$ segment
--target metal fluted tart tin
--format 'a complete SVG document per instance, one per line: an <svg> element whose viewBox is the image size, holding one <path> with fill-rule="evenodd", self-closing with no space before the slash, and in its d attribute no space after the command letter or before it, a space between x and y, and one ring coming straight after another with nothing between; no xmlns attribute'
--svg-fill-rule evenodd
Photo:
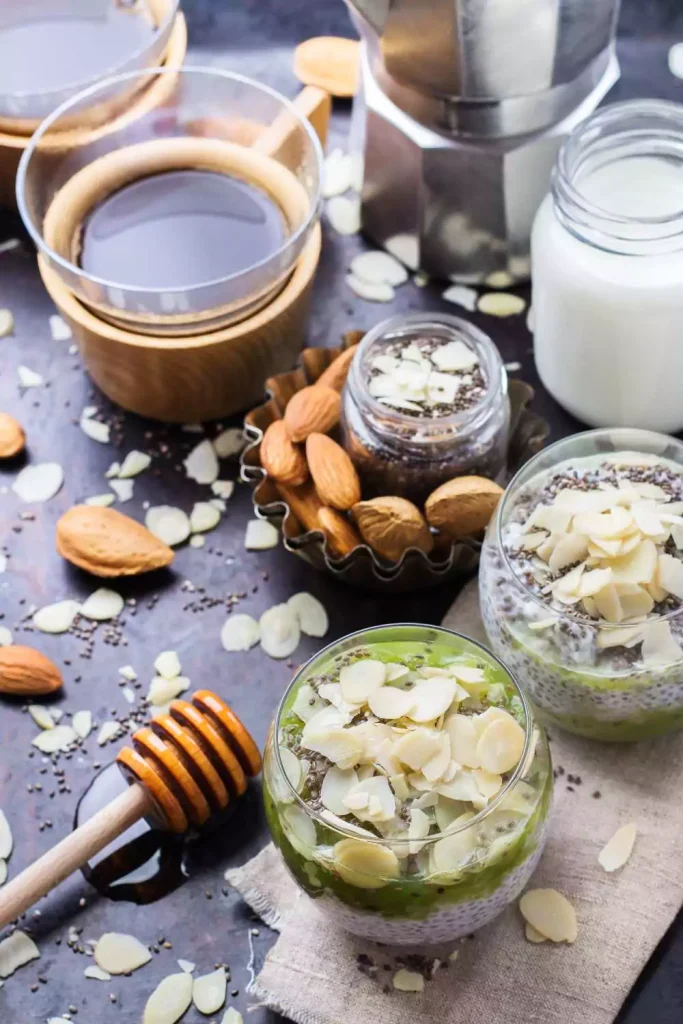
<svg viewBox="0 0 683 1024"><path fill-rule="evenodd" d="M473 538L453 543L448 551L440 550L429 556L416 548L408 549L397 563L389 563L378 557L367 544L361 544L343 558L333 558L321 530L304 530L278 492L275 481L268 477L260 462L260 443L267 428L274 420L282 418L287 403L296 392L315 382L339 354L359 339L357 332L349 332L341 346L332 348L308 348L302 352L301 365L292 371L269 378L266 382L268 400L248 413L243 424L249 442L241 457L241 479L251 485L255 515L272 523L281 531L285 548L317 568L348 584L370 590L395 593L433 586L446 581L468 578L478 567L481 542ZM534 392L530 385L518 380L510 380L509 391L512 411L507 471L513 475L521 465L542 448L549 433L549 424L528 408Z"/></svg>

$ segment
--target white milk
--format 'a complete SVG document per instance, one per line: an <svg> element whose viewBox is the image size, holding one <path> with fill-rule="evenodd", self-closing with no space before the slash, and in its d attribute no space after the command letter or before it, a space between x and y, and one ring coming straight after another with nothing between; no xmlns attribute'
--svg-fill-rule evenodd
<svg viewBox="0 0 683 1024"><path fill-rule="evenodd" d="M536 365L543 384L566 409L591 426L631 426L672 433L683 429L683 234L680 251L653 253L651 245L637 243L643 236L636 219L617 230L627 234L638 255L626 255L602 249L593 242L579 240L558 220L551 195L547 197L538 212L532 234L532 274ZM581 175L573 183L584 199L607 213L629 218L674 218L683 211L683 166L674 160L647 155L619 159ZM674 235L681 225L671 224L669 233ZM580 216L591 219L584 209Z"/></svg>

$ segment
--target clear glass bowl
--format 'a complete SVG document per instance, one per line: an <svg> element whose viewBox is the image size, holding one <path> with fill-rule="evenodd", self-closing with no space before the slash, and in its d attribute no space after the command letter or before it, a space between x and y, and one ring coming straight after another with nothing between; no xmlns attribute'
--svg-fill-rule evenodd
<svg viewBox="0 0 683 1024"><path fill-rule="evenodd" d="M283 697L267 741L264 765L264 798L271 835L295 881L340 928L374 941L419 946L451 941L487 924L520 894L534 870L544 846L553 781L548 744L516 682L501 662L475 641L437 626L401 624L361 630L329 645L300 670ZM518 697L523 715L525 745L520 762L500 792L470 820L430 835L418 855L409 853L408 840L360 838L352 829L333 824L303 800L286 775L281 754L284 733L296 719L291 707L301 687L324 671L328 678L348 652L381 644L390 657L427 643L450 656L458 654L491 667L496 679ZM381 873L356 885L335 862L335 845L343 841L384 847L394 851L400 867L398 877ZM461 837L463 852L460 867L448 873L434 871L431 852L435 844L445 837Z"/></svg>
<svg viewBox="0 0 683 1024"><path fill-rule="evenodd" d="M570 605L564 614L538 596L515 571L510 556L510 531L520 500L536 492L539 477L552 476L559 464L569 460L576 465L603 454L627 451L657 456L674 464L683 475L683 444L672 437L631 428L607 428L581 433L557 442L536 455L514 477L489 527L481 556L479 576L480 607L492 650L509 665L544 720L578 734L602 740L631 741L661 734L683 726L683 656L644 667L639 645L598 646L598 637L623 628L577 614ZM683 608L666 615L675 640L683 645Z"/></svg>
<svg viewBox="0 0 683 1024"><path fill-rule="evenodd" d="M242 320L267 304L286 283L317 221L319 212L322 157L320 143L309 121L284 97L257 82L215 68L159 69L117 77L93 87L64 104L42 123L22 158L17 177L17 197L20 214L43 259L75 296L99 315L120 327L151 334L196 334ZM106 280L85 272L79 263L82 229L86 216L101 202L127 184L171 169L219 171L255 186L274 200L285 221L284 240L271 254L243 270L183 287L146 287L129 280ZM163 107L129 97L124 114L119 108L116 121L93 130L63 132L59 150L40 146L44 138L59 130L63 120L73 123L74 115L97 104L99 98L141 79L169 82Z"/></svg>
<svg viewBox="0 0 683 1024"><path fill-rule="evenodd" d="M25 134L33 132L44 118L76 94L106 77L153 67L161 64L179 6L178 0L30 0L0 4L0 126L2 130Z"/></svg>

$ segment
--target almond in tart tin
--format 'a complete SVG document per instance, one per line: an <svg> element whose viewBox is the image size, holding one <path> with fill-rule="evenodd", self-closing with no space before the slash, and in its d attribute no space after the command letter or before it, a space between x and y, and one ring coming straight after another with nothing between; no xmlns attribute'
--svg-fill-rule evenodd
<svg viewBox="0 0 683 1024"><path fill-rule="evenodd" d="M468 578L478 567L481 544L479 537L438 543L429 554L417 547L409 547L396 562L378 556L368 544L360 542L351 521L340 512L322 505L311 483L290 487L277 482L268 476L261 463L260 450L265 432L272 423L283 418L287 406L293 396L315 383L325 374L324 382L339 390L343 381L335 378L347 370L352 355L328 369L340 355L358 344L364 332L348 331L340 347L304 349L300 366L293 370L270 378L266 381L267 401L249 412L245 418L244 427L248 443L241 458L241 479L251 485L255 513L280 529L285 547L315 567L348 584L370 590L397 593L434 586L445 581ZM511 426L507 468L510 475L542 447L549 433L549 425L528 408L534 392L526 382L511 380L509 386L511 409Z"/></svg>

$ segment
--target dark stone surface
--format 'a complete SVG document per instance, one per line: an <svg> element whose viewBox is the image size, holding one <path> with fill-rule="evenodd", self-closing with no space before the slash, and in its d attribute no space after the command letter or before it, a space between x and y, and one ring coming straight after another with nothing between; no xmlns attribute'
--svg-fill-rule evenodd
<svg viewBox="0 0 683 1024"><path fill-rule="evenodd" d="M11 307L16 317L16 336L0 340L0 408L13 413L27 429L31 462L57 460L65 467L65 487L50 503L33 508L35 520L20 520L23 508L13 494L0 490L0 544L11 554L8 572L0 577L0 622L14 629L17 641L34 642L63 667L66 688L57 703L70 711L89 707L99 721L128 710L117 685L117 667L132 662L146 690L155 656L164 648L176 648L194 687L212 687L230 701L260 743L293 666L314 652L317 643L305 639L289 665L271 661L257 649L242 655L227 655L218 644L227 594L244 593L238 609L257 614L300 589L309 589L325 602L331 617L329 641L361 626L406 620L438 622L456 594L453 586L395 598L352 592L319 575L283 550L246 554L241 544L251 502L246 488L239 488L223 521L202 550L181 549L172 572L114 586L126 596L138 598L138 615L125 614L124 645L107 646L100 627L91 661L79 658L82 646L74 636L31 636L20 625L29 608L65 597L83 598L97 582L65 565L54 551L54 525L59 515L78 499L107 490L102 473L119 452L87 439L73 421L91 400L110 418L116 411L93 390L67 343L51 341L46 318L53 310L39 280L30 248L0 254L0 307ZM192 845L187 858L189 881L160 902L140 908L102 899L77 874L40 904L40 918L26 920L42 949L42 959L19 971L0 991L1 1024L38 1024L75 1006L86 1024L132 1024L140 1019L145 998L163 976L176 970L176 957L193 960L203 974L221 960L230 964L238 996L229 1001L244 1012L252 999L245 995L249 954L248 929L255 924L235 893L222 894L224 868L243 862L264 844L266 836L256 785L224 828ZM190 14L194 63L217 62L262 79L292 95L297 87L290 70L290 46L313 33L350 30L342 4L278 3L196 0L185 4ZM80 754L62 763L71 792L50 798L54 785L51 769L43 776L40 755L27 756L37 728L17 703L0 704L0 803L12 823L16 846L9 865L12 877L69 830L77 799L94 774L93 764L112 759L114 747L98 748L93 733ZM186 480L179 464L197 437L126 415L122 422L122 450L138 448L155 452L154 467L136 481L134 498L123 510L142 519L144 501L189 507L207 491ZM392 310L359 301L347 291L341 280L351 255L363 246L359 239L343 240L327 232L308 337L312 344L334 343L348 326L367 328ZM669 1024L683 1017L683 922L679 921L663 940L620 1015L619 1024ZM96 938L106 930L129 931L149 943L162 935L174 943L133 976L102 983L82 979L88 958L70 951L65 940L70 925L83 929L83 938ZM679 98L682 86L667 73L666 58L666 40L624 41L621 50L625 75L612 98L646 94ZM472 319L491 333L507 360L521 362L523 378L536 384L530 337L521 318L505 322L476 315ZM637 10L651 30L675 32L681 20L678 1L658 5L631 0L624 12L624 24L632 31ZM399 291L394 309L445 308L436 285L419 291L411 283ZM534 407L550 420L556 438L579 426L540 391ZM15 368L22 363L44 374L48 387L19 392ZM195 613L189 606L199 598L180 589L186 578L222 603ZM263 925L254 939L257 969L274 937ZM336 109L333 139L343 142L349 109L342 104ZM0 241L20 231L11 216L0 216ZM20 463L0 467L0 489L10 484ZM279 1019L261 1008L244 1017L255 1024ZM30 989L40 975L48 980L33 994ZM192 1009L184 1019L193 1023L203 1019ZM43 791L26 792L39 781ZM236 476L234 464L222 475ZM53 828L38 830L47 818Z"/></svg>

